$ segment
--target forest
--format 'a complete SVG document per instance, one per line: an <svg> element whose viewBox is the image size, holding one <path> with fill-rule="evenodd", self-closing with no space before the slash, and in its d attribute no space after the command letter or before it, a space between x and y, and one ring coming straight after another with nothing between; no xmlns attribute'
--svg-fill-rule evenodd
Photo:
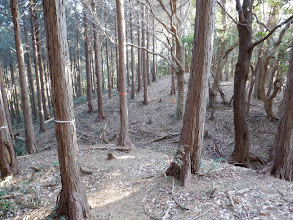
<svg viewBox="0 0 293 220"><path fill-rule="evenodd" d="M293 219L293 24L293 0L287 0L8 0L0 2L0 219L48 219L148 220L243 219Z"/></svg>

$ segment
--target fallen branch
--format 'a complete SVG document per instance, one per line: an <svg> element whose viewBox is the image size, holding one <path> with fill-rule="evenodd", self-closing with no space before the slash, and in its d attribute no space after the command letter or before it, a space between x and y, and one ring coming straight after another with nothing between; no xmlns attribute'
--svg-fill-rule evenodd
<svg viewBox="0 0 293 220"><path fill-rule="evenodd" d="M91 147L90 149L95 150L105 150L116 151L127 152L131 151L132 148L130 147L113 147L109 146L101 147L93 147L95 146Z"/></svg>
<svg viewBox="0 0 293 220"><path fill-rule="evenodd" d="M183 206L173 197L173 199L178 207L183 210L188 210L190 209Z"/></svg>
<svg viewBox="0 0 293 220"><path fill-rule="evenodd" d="M156 139L155 139L152 141L150 142L157 142L165 139L172 138L172 137L180 135L182 133L175 133L173 134L169 134Z"/></svg>

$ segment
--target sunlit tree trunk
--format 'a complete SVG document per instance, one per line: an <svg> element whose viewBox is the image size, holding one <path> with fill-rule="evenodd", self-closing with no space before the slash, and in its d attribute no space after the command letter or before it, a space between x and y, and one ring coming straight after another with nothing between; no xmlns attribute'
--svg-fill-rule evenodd
<svg viewBox="0 0 293 220"><path fill-rule="evenodd" d="M120 132L118 140L118 145L121 146L132 146L132 144L129 137L129 121L128 114L127 97L126 74L126 47L125 30L124 7L124 0L116 0L117 20L118 28L117 26L118 31L118 35L119 61L118 81L119 85L120 107Z"/></svg>
<svg viewBox="0 0 293 220"><path fill-rule="evenodd" d="M19 71L19 75L21 91L22 102L24 118L25 130L26 149L29 154L33 153L37 151L35 136L33 128L32 118L30 110L29 98L28 91L27 76L25 68L24 58L23 53L23 49L20 34L19 15L18 4L17 0L11 0L11 8L13 20L14 28L15 42L16 46L17 56Z"/></svg>
<svg viewBox="0 0 293 220"><path fill-rule="evenodd" d="M100 68L100 64L99 57L100 57L98 45L98 35L97 26L94 21L93 23L94 39L95 63L96 71L97 94L98 98L98 115L96 119L98 121L105 119L105 117L103 107L102 91L101 84ZM92 8L96 15L96 6L94 1L92 1Z"/></svg>
<svg viewBox="0 0 293 220"><path fill-rule="evenodd" d="M149 102L148 89L148 81L147 66L146 51L142 50L141 52L142 68L143 77L144 95L144 99L143 103L146 105L148 105L150 101ZM146 39L145 32L144 28L145 28L144 22L142 22L142 40L141 47L144 48L145 48L146 44L145 43ZM144 17L145 13L145 6L143 5L141 5L142 17Z"/></svg>
<svg viewBox="0 0 293 220"><path fill-rule="evenodd" d="M60 168L62 187L61 193L59 195L57 203L57 213L59 216L64 215L68 215L69 219L78 220L90 218L90 208L87 202L85 190L80 177L80 169L77 157L77 142L74 118L74 114L71 77L69 62L69 54L68 50L64 1L60 0L43 0L47 37L50 69L51 73L52 90L56 133L58 153Z"/></svg>
<svg viewBox="0 0 293 220"><path fill-rule="evenodd" d="M166 173L168 175L173 175L181 180L182 185L185 186L189 184L192 172L194 175L200 169L200 161L203 144L203 140L206 108L206 97L208 85L208 75L210 74L212 53L212 41L214 28L215 12L215 8L216 0L196 0L196 10L195 27L193 49L192 66L190 76L184 117L182 130L177 153L174 160Z"/></svg>

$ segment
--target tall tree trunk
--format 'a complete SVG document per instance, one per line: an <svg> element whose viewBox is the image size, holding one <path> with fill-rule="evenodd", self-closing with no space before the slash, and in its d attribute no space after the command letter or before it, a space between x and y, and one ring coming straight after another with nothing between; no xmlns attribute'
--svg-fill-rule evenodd
<svg viewBox="0 0 293 220"><path fill-rule="evenodd" d="M94 21L93 23L94 41L95 60L96 73L96 77L98 102L98 115L96 119L96 121L100 121L104 119L105 119L105 117L103 107L102 91L101 84L100 68L100 64L99 57L100 57L98 45L98 37L97 26ZM95 13L96 15L96 10L95 1L93 0L92 3L92 9Z"/></svg>
<svg viewBox="0 0 293 220"><path fill-rule="evenodd" d="M118 141L118 145L121 146L132 146L132 144L129 137L129 121L128 114L127 97L126 74L126 48L125 29L124 6L124 0L116 0L117 20L118 28L117 26L118 31L119 61L118 81L119 85L120 103L120 132Z"/></svg>
<svg viewBox="0 0 293 220"><path fill-rule="evenodd" d="M8 126L8 124L5 112L4 104L2 98L2 93L0 89L0 170L2 179L3 179L9 175L14 175L17 171L17 163L14 150L13 142L11 138Z"/></svg>
<svg viewBox="0 0 293 220"><path fill-rule="evenodd" d="M41 95L41 91L39 75L39 68L37 54L37 46L35 29L34 21L35 23L34 14L34 4L33 0L30 0L30 8L31 26L31 30L33 49L35 74L36 78L37 94L38 107L39 113L40 129L39 131L40 133L45 132L44 113L43 108L43 104Z"/></svg>
<svg viewBox="0 0 293 220"><path fill-rule="evenodd" d="M106 57L107 71L108 87L108 97L111 98L112 96L112 92L111 77L111 72L109 62L109 56L108 45L108 41L106 38Z"/></svg>
<svg viewBox="0 0 293 220"><path fill-rule="evenodd" d="M149 102L148 91L148 81L147 66L146 51L142 50L141 51L142 69L143 76L144 94L144 99L143 103L146 105L148 105L150 101ZM145 48L146 45L145 44L146 39L145 32L144 28L145 28L144 22L142 22L142 40L141 47L144 48ZM141 5L142 16L144 19L145 11L145 6L143 5Z"/></svg>
<svg viewBox="0 0 293 220"><path fill-rule="evenodd" d="M105 82L104 67L104 59L103 48L103 44L102 42L101 49L101 72L102 78L101 76L102 80L102 89L104 92L105 88Z"/></svg>
<svg viewBox="0 0 293 220"><path fill-rule="evenodd" d="M176 43L176 56L177 60L181 63L181 68L176 72L177 76L177 89L178 91L176 116L180 121L183 117L184 99L184 73L185 61L184 46L182 42L177 40Z"/></svg>
<svg viewBox="0 0 293 220"><path fill-rule="evenodd" d="M81 97L82 95L82 83L80 67L80 52L79 35L79 30L76 31L77 45L77 89L78 87L77 92L77 97Z"/></svg>
<svg viewBox="0 0 293 220"><path fill-rule="evenodd" d="M130 75L129 60L129 56L128 47L126 47L126 65L127 79L127 86L130 86ZM126 30L126 42L127 40L128 30L127 32Z"/></svg>
<svg viewBox="0 0 293 220"><path fill-rule="evenodd" d="M293 137L293 95L292 97L293 91L293 45L292 43L291 52L291 57L289 63L287 82L286 88L282 105L283 112L278 128L273 147L272 156L272 161L268 164L266 168L266 172L275 176L279 178L284 179L291 181L293 180L293 141L292 143Z"/></svg>
<svg viewBox="0 0 293 220"><path fill-rule="evenodd" d="M75 125L74 120L74 113L72 91L71 76L69 62L67 38L65 12L65 3L61 0L43 0L44 9L47 37L52 86L55 123L59 162L62 184L62 189L59 195L58 200L57 215L68 215L70 220L90 219L90 208L87 202L85 190L80 177L80 169L77 156L77 142Z"/></svg>
<svg viewBox="0 0 293 220"><path fill-rule="evenodd" d="M90 62L89 46L88 31L88 15L86 3L84 2L85 0L83 2L84 29L85 47L85 51L86 67L86 71L87 89L87 93L88 109L88 113L93 113L93 109L92 92L92 84Z"/></svg>
<svg viewBox="0 0 293 220"><path fill-rule="evenodd" d="M171 165L167 171L167 175L173 175L181 180L182 185L184 186L188 185L190 181L191 173L196 173L200 167L200 161L203 144L203 139L205 122L206 104L206 97L208 86L208 74L210 74L212 54L212 40L214 27L215 13L215 8L216 0L196 0L196 11L195 26L192 65L190 76L184 117L182 131L175 160Z"/></svg>
<svg viewBox="0 0 293 220"><path fill-rule="evenodd" d="M150 75L150 61L149 54L146 50L145 53L146 65L145 67L147 75L147 84L149 85L151 84ZM146 43L147 41L146 46L147 49L149 52L150 44L149 27L149 13L147 13L146 18L146 29L148 30L143 33L146 35Z"/></svg>
<svg viewBox="0 0 293 220"><path fill-rule="evenodd" d="M235 71L234 84L234 99L233 103L234 119L235 141L235 145L234 150L232 156L233 158L231 162L236 162L241 163L245 166L249 165L250 158L249 147L249 132L246 119L246 81L248 76L252 53L251 45L252 29L251 30L252 22L252 4L253 0L245 0L241 8L239 0L237 0L237 9L239 16L239 22L237 26L239 38L239 49L238 58Z"/></svg>
<svg viewBox="0 0 293 220"><path fill-rule="evenodd" d="M142 60L141 55L142 57L142 51L141 49L137 49L138 58L137 73L137 79L138 83L137 92L139 93L141 91L142 85L142 69L143 69L142 67L143 63L142 65ZM141 44L141 30L140 26L142 22L141 21L141 16L139 12L138 14L138 23L139 25L137 27L137 35L138 43L138 47L139 47L143 46Z"/></svg>
<svg viewBox="0 0 293 220"><path fill-rule="evenodd" d="M38 23L37 18L37 13L35 17L34 15L35 23L35 30L36 34L37 50L38 57L39 71L39 77L41 89L41 93L43 106L45 120L48 120L50 117L49 109L47 103L47 99L45 93L44 77L43 61L42 57L41 44L39 36L40 35Z"/></svg>
<svg viewBox="0 0 293 220"><path fill-rule="evenodd" d="M156 51L155 47L156 47L155 35L153 35L153 54L154 52L153 57L153 66L152 77L152 81L155 81L157 77L156 59L156 54L155 56ZM155 33L155 19L153 16L152 23L153 29L153 33Z"/></svg>
<svg viewBox="0 0 293 220"><path fill-rule="evenodd" d="M134 53L134 47L131 47L131 70L132 74L131 91L131 98L134 99L135 97L135 69L136 69ZM130 36L131 40L130 38L132 44L134 43L133 34L133 23L132 25L133 19L133 15L130 9Z"/></svg>
<svg viewBox="0 0 293 220"><path fill-rule="evenodd" d="M7 123L9 130L9 131L13 145L15 145L14 135L13 134L12 127L12 123L10 114L9 109L7 95L4 82L4 78L2 70L1 63L0 64L0 84L2 96L5 112L6 120L7 118Z"/></svg>
<svg viewBox="0 0 293 220"><path fill-rule="evenodd" d="M32 118L30 110L30 108L28 90L27 78L24 61L23 50L20 34L19 15L18 4L17 0L11 0L11 8L13 20L14 28L15 42L16 46L17 56L19 71L19 75L21 91L22 102L24 118L25 131L26 149L29 154L33 153L37 151L35 136L33 128Z"/></svg>
<svg viewBox="0 0 293 220"><path fill-rule="evenodd" d="M35 94L34 81L32 75L31 59L30 54L30 49L28 37L28 32L26 24L26 18L24 18L23 21L24 30L25 34L26 54L26 59L28 74L29 83L30 97L32 112L35 121L37 118L37 111L36 107Z"/></svg>
<svg viewBox="0 0 293 220"><path fill-rule="evenodd" d="M18 102L18 95L16 83L14 74L14 70L13 65L11 59L10 57L10 65L11 81L13 89L13 103L15 107L15 114L17 122L18 123L22 122L21 121L20 110Z"/></svg>

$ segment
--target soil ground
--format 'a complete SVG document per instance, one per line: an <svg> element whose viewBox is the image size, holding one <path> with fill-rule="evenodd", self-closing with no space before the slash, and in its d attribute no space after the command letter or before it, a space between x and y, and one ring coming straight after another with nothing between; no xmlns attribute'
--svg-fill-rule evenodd
<svg viewBox="0 0 293 220"><path fill-rule="evenodd" d="M163 174L169 165L176 150L182 123L173 116L176 110L176 96L169 96L171 79L166 76L160 78L149 87L149 95L152 102L147 106L143 105L143 96L142 92L136 96L134 100L129 99L130 137L135 147L129 152L112 151L117 159L107 160L108 151L97 148L110 146L103 142L103 130L107 141L115 146L119 132L119 105L117 91L111 100L107 98L107 93L104 94L105 112L108 118L101 122L95 122L96 114L87 114L87 105L84 98L77 99L75 108L76 124L79 147L79 162L86 172L81 175L86 188L88 201L91 207L92 219L106 220L110 219L121 220L174 219L178 220L207 219L293 219L293 183L266 176L258 172L263 166L262 162L253 164L253 169L248 169L227 164L225 160L232 152L234 145L234 138L233 115L232 107L221 104L221 100L218 96L214 120L210 120L211 109L207 111L206 122L206 131L200 174L192 177L191 185L186 188L181 187L178 181ZM33 155L26 155L18 157L20 172L17 176L8 178L0 183L0 219L51 219L50 215L56 207L56 199L61 187L54 126L54 122L48 122L46 126L46 133L38 135L38 124L34 125L37 136L37 142L40 152ZM249 115L247 119L250 131L251 152L259 157L265 163L269 160L269 156L277 126L277 122L269 122L265 114L262 102L253 98ZM228 101L232 98L233 83L222 81L221 85ZM278 109L282 94L278 95L274 105L275 113ZM17 134L24 137L23 128L14 128ZM186 75L186 89L189 75ZM93 102L97 107L97 99Z"/></svg>

